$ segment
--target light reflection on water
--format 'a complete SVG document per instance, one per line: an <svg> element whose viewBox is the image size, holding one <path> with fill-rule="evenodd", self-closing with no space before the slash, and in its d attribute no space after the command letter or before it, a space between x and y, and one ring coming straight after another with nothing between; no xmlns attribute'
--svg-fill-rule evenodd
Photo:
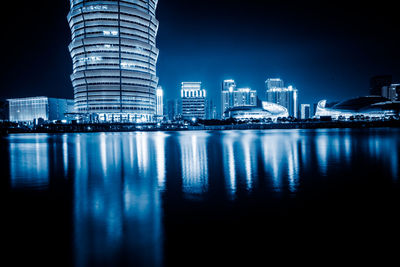
<svg viewBox="0 0 400 267"><path fill-rule="evenodd" d="M215 186L220 187L218 191L227 193L218 196L220 201L240 201L241 197L259 193L264 197L279 197L285 194L294 196L308 184L331 177L342 179L335 176L340 169L366 172L359 166L374 168L378 165L385 173L381 175L389 178L398 183L400 139L399 131L395 129L378 129L374 130L285 130L206 132L183 132L71 134L57 135L12 135L3 141L8 142L10 178L10 187L14 190L50 190L51 180L61 178L71 180L73 185L73 212L74 250L76 265L83 266L94 263L111 263L116 258L123 258L125 262L141 265L159 265L163 257L163 220L164 194L170 190L179 193L188 201L208 201L207 197Z"/></svg>
<svg viewBox="0 0 400 267"><path fill-rule="evenodd" d="M63 170L62 177L99 176L122 176L121 170L126 171L135 169L138 177L146 177L147 170L155 171L154 175L157 179L158 189L165 191L168 177L166 163L168 158L176 167L181 166L182 191L188 195L202 195L208 192L209 180L213 173L209 168L209 147L218 147L221 151L220 166L223 171L226 190L233 198L238 189L251 192L259 180L268 178L273 189L277 191L288 189L292 192L296 192L299 182L300 170L308 167L317 168L320 175L326 176L334 166L351 166L353 153L360 153L369 158L382 161L395 180L398 176L398 154L399 138L395 129L388 133L383 130L371 130L367 135L348 130L318 130L310 132L298 130L292 131L230 131L218 133L202 132L165 133L161 132L155 133L94 134L34 135L13 135L8 138L11 186L16 189L32 189L43 190L49 186L51 171L61 177L59 170ZM179 155L174 154L168 146L179 146ZM70 166L72 161L76 162L74 166Z"/></svg>
<svg viewBox="0 0 400 267"><path fill-rule="evenodd" d="M207 149L206 142L208 137L208 133L200 132L195 134L184 132L179 135L178 143L179 142L181 154L180 156L182 168L182 177L183 191L188 197L193 196L200 195L207 192L208 188L208 166Z"/></svg>
<svg viewBox="0 0 400 267"><path fill-rule="evenodd" d="M23 188L21 189L29 188L39 190L47 189L49 182L49 145L47 135L28 135L26 136L19 136L11 139L11 141L16 141L9 144L10 156L11 187L15 189Z"/></svg>
<svg viewBox="0 0 400 267"><path fill-rule="evenodd" d="M75 164L79 175L74 178L74 201L75 254L77 266L87 266L93 261L98 264L110 264L118 257L131 264L155 266L160 264L162 258L161 251L162 242L161 213L161 201L160 192L156 190L160 183L165 180L164 166L152 167L149 163L163 164L157 155L161 153L159 146L164 143L165 135L151 136L141 133L135 134L118 134L76 135L75 140L78 147L77 153L83 153L76 160Z"/></svg>

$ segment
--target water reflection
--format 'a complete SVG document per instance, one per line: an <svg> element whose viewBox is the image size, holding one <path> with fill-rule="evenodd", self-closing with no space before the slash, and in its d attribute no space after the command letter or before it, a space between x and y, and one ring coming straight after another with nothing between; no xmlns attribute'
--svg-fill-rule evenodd
<svg viewBox="0 0 400 267"><path fill-rule="evenodd" d="M269 134L264 134L261 138L262 143L261 147L263 151L262 155L264 164L264 169L266 173L265 177L270 177L273 189L276 193L288 188L292 193L296 192L298 186L299 166L299 147L305 147L306 145L297 132L284 133L284 134L272 132Z"/></svg>
<svg viewBox="0 0 400 267"><path fill-rule="evenodd" d="M229 132L231 133L223 137L223 160L226 188L226 189L228 191L228 195L232 200L235 196L237 188L236 181L236 169L234 149L234 143L237 136L238 135L233 132Z"/></svg>
<svg viewBox="0 0 400 267"><path fill-rule="evenodd" d="M110 264L118 260L130 265L157 265L161 262L162 256L161 199L158 191L153 189L158 185L159 179L155 170L149 168L150 154L156 153L155 145L146 134L131 134L127 135L115 134L100 134L99 136L81 135L75 136L77 145L75 167L79 174L75 179L74 194L75 257L77 266L86 266L92 264ZM132 154L136 160L132 161Z"/></svg>
<svg viewBox="0 0 400 267"><path fill-rule="evenodd" d="M188 196L193 196L202 194L208 191L208 164L207 149L206 145L208 134L203 132L191 133L185 133L180 133L179 141L181 152L182 177L183 185L183 192Z"/></svg>
<svg viewBox="0 0 400 267"><path fill-rule="evenodd" d="M156 159L157 171L158 185L161 190L164 191L166 186L166 161L165 156L166 158L165 149L165 141L168 136L162 132L158 132L154 137L155 146L156 152Z"/></svg>
<svg viewBox="0 0 400 267"><path fill-rule="evenodd" d="M371 175L378 178L388 177L398 184L400 140L399 130L393 129L378 129L374 130L292 130L148 133L118 133L43 135L12 135L2 140L8 149L9 159L2 164L8 164L11 190L21 189L30 190L52 190L51 186L60 178L72 184L74 253L76 266L112 264L117 258L122 265L158 265L163 259L163 215L166 206L177 204L167 197L169 191L184 196L184 201L210 201L212 192L223 192L217 196L218 201L241 201L243 197L280 198L285 196L294 197L304 188L325 181L350 180L359 175Z"/></svg>
<svg viewBox="0 0 400 267"><path fill-rule="evenodd" d="M253 187L253 183L255 183L257 175L257 152L258 150L256 145L255 147L255 135L253 135L253 132L247 132L243 137L241 140L242 150L243 159L241 160L244 164L245 176L246 177L245 182L246 189L247 191L251 191Z"/></svg>
<svg viewBox="0 0 400 267"><path fill-rule="evenodd" d="M47 188L49 184L49 146L48 137L45 135L14 135L9 138L10 164L11 187L15 189L20 189L33 188L39 190L43 190Z"/></svg>
<svg viewBox="0 0 400 267"><path fill-rule="evenodd" d="M224 189L231 200L240 192L250 192L259 187L258 182L262 181L263 186L277 192L289 191L294 193L299 189L301 172L328 177L333 169L339 166L351 167L360 156L382 163L395 181L398 179L399 171L399 137L394 133L388 133L383 130L371 130L367 133L348 130L328 130L304 131L299 130L287 131L230 131L219 134L203 132L161 133L94 134L89 138L83 134L67 135L11 135L8 140L11 187L15 189L35 189L46 190L52 177L73 177L78 181L88 177L95 178L117 177L121 179L128 173L140 179L150 176L156 180L158 190L165 192L168 178L166 164L168 157L174 164L173 169L181 167L182 192L187 196L199 196L207 194L209 190L210 179L216 171L209 169L209 146L213 147L213 153L219 152ZM168 145L175 143L179 146L179 157L166 149ZM97 184L99 180L92 180L92 184Z"/></svg>

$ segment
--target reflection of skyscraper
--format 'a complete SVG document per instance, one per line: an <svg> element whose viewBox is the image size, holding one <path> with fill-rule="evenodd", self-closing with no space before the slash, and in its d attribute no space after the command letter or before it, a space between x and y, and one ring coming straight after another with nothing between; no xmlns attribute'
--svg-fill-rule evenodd
<svg viewBox="0 0 400 267"><path fill-rule="evenodd" d="M185 133L181 134L180 139L182 168L183 190L185 194L192 195L199 195L205 193L208 189L208 162L206 141L207 141L208 134L205 133L203 134L198 133L194 135Z"/></svg>
<svg viewBox="0 0 400 267"><path fill-rule="evenodd" d="M257 106L257 91L249 88L236 88L236 84L234 80L225 80L222 84L222 90L221 94L222 102L222 115L227 110L234 107L249 106Z"/></svg>
<svg viewBox="0 0 400 267"><path fill-rule="evenodd" d="M73 72L71 78L74 89L75 104L78 112L97 115L101 121L130 121L134 122L151 121L156 112L156 89L158 81L156 74L156 64L158 56L158 50L156 46L156 37L159 24L155 17L158 0L146 1L94 1L70 0L71 9L68 18L72 34L72 41L69 48L73 62Z"/></svg>
<svg viewBox="0 0 400 267"><path fill-rule="evenodd" d="M234 198L236 193L237 187L236 182L237 184L236 177L237 179L236 169L234 147L235 138L232 133L228 133L224 136L223 143L223 156L224 172L226 179L226 185L228 192L231 198Z"/></svg>
<svg viewBox="0 0 400 267"><path fill-rule="evenodd" d="M113 265L121 259L129 266L140 266L144 265L159 266L162 261L162 254L161 199L158 188L163 185L164 177L164 147L163 136L156 136L138 133L134 134L115 135L103 134L94 136L78 135L73 143L77 144L74 153L76 175L74 181L74 234L75 266L100 265ZM150 155L157 154L157 166L151 164ZM99 138L92 143L93 138Z"/></svg>
<svg viewBox="0 0 400 267"><path fill-rule="evenodd" d="M48 188L49 182L49 146L47 136L36 136L36 138L32 139L19 140L19 136L10 137L10 169L11 187L15 189L34 188L39 190Z"/></svg>
<svg viewBox="0 0 400 267"><path fill-rule="evenodd" d="M194 118L199 119L205 119L206 115L206 91L203 89L201 89L201 82L183 82L181 92L182 110L182 114L183 118L190 120Z"/></svg>

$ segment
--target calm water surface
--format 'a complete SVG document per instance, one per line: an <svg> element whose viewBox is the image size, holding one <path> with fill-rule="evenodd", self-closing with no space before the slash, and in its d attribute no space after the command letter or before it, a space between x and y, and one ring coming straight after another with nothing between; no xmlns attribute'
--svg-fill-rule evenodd
<svg viewBox="0 0 400 267"><path fill-rule="evenodd" d="M211 262L234 263L238 260L250 263L300 257L322 255L329 259L355 254L354 248L364 248L364 254L385 244L383 238L398 236L400 203L399 173L400 129L332 130L278 130L256 131L122 133L55 134L30 134L10 135L1 139L3 213L7 226L3 228L8 246L7 253L15 262L78 266L151 266L206 265Z"/></svg>

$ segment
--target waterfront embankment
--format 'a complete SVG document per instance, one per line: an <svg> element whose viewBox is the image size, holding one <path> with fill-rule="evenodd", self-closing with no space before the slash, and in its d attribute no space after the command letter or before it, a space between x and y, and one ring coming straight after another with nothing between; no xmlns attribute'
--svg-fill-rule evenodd
<svg viewBox="0 0 400 267"><path fill-rule="evenodd" d="M123 123L105 124L98 123L76 124L46 124L34 127L14 126L1 127L1 134L22 133L64 133L87 132L120 132L143 131L180 131L203 130L253 130L276 129L321 129L344 128L374 128L389 127L400 128L400 120L388 120L386 121L323 121L301 122L262 123L231 124L229 125L195 125L173 124L127 124Z"/></svg>

